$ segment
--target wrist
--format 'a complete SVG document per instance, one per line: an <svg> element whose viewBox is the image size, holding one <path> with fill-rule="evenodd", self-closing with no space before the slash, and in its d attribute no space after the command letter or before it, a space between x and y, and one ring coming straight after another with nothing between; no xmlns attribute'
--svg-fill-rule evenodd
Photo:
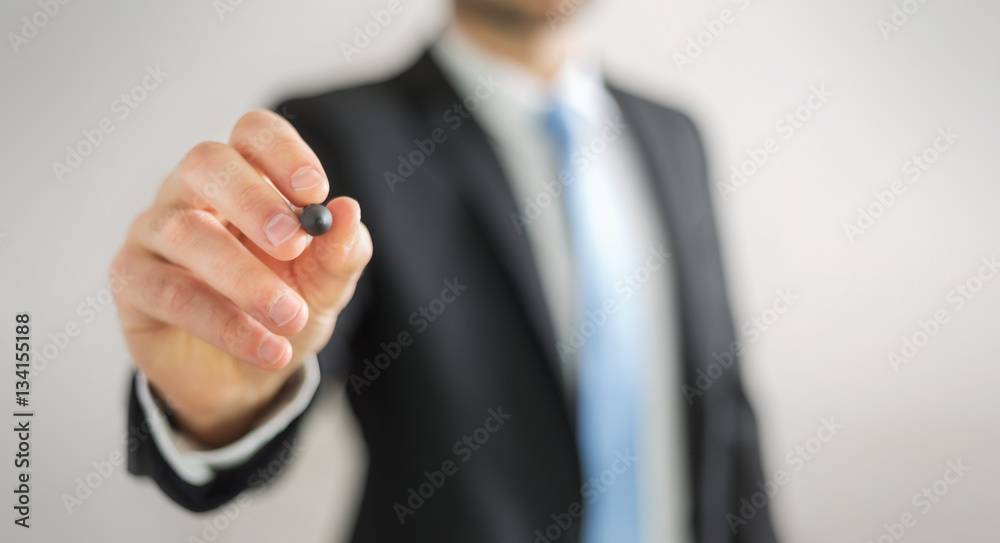
<svg viewBox="0 0 1000 543"><path fill-rule="evenodd" d="M288 375L282 375L280 379L271 379L255 383L233 387L227 391L216 391L214 395L216 400L212 405L188 406L174 406L171 412L170 419L176 430L210 449L222 447L237 440L253 429L255 423L272 403L287 380Z"/></svg>

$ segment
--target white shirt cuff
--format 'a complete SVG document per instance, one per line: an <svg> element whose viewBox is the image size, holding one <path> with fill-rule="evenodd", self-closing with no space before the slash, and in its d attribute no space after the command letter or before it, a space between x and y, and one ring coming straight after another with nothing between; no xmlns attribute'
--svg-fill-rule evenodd
<svg viewBox="0 0 1000 543"><path fill-rule="evenodd" d="M185 481L196 486L206 485L215 478L216 470L226 469L243 464L281 432L306 409L316 392L320 382L320 371L317 355L310 355L304 362L303 367L290 377L285 389L255 424L254 428L238 440L223 447L210 450L198 450L198 446L172 428L154 399L145 375L139 370L136 375L136 388L139 403L147 420L155 444L170 467Z"/></svg>

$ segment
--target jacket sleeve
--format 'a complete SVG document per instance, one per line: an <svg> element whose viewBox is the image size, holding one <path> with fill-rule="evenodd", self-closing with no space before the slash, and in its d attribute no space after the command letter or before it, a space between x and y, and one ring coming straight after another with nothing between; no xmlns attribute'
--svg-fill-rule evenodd
<svg viewBox="0 0 1000 543"><path fill-rule="evenodd" d="M151 477L167 496L186 509L197 512L209 511L225 503L247 488L259 486L268 482L272 473L281 473L285 469L273 469L275 461L283 466L296 456L294 442L300 418L314 399L320 379L318 362L315 356L307 360L302 369L291 378L272 408L252 430L235 442L219 449L199 450L185 443L183 437L173 430L163 410L152 397L150 386L140 371L135 373L130 394L128 440L128 468L131 473Z"/></svg>

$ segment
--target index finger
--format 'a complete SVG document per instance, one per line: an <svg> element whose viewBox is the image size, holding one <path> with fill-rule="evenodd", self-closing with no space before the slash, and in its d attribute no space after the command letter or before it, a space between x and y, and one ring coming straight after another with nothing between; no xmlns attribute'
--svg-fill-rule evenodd
<svg viewBox="0 0 1000 543"><path fill-rule="evenodd" d="M295 205L301 207L309 204L322 203L326 198L330 188L328 179L317 156L289 122L274 112L263 110L256 110L243 115L236 124L231 135L230 144L242 154L247 161L266 175L280 192Z"/></svg>

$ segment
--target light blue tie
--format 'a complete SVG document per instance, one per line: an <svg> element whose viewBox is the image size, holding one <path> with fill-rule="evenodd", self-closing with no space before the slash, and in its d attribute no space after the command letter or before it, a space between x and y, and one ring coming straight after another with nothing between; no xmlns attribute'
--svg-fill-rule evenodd
<svg viewBox="0 0 1000 543"><path fill-rule="evenodd" d="M574 266L579 308L576 330L583 341L573 353L577 364L578 436L584 482L594 493L584 492L585 512L581 538L582 543L637 543L640 537L636 467L630 457L638 456L637 434L642 372L647 354L646 311L642 292L635 292L627 299L616 287L641 264L641 252L635 247L623 196L610 179L600 179L595 175L593 163L581 168L572 160L574 148L589 142L578 141L576 126L581 121L557 103L546 113L544 121L557 146L560 168L571 176L564 188L564 199ZM607 303L614 303L617 309L611 315L606 312ZM597 154L591 161L600 161L602 157Z"/></svg>

